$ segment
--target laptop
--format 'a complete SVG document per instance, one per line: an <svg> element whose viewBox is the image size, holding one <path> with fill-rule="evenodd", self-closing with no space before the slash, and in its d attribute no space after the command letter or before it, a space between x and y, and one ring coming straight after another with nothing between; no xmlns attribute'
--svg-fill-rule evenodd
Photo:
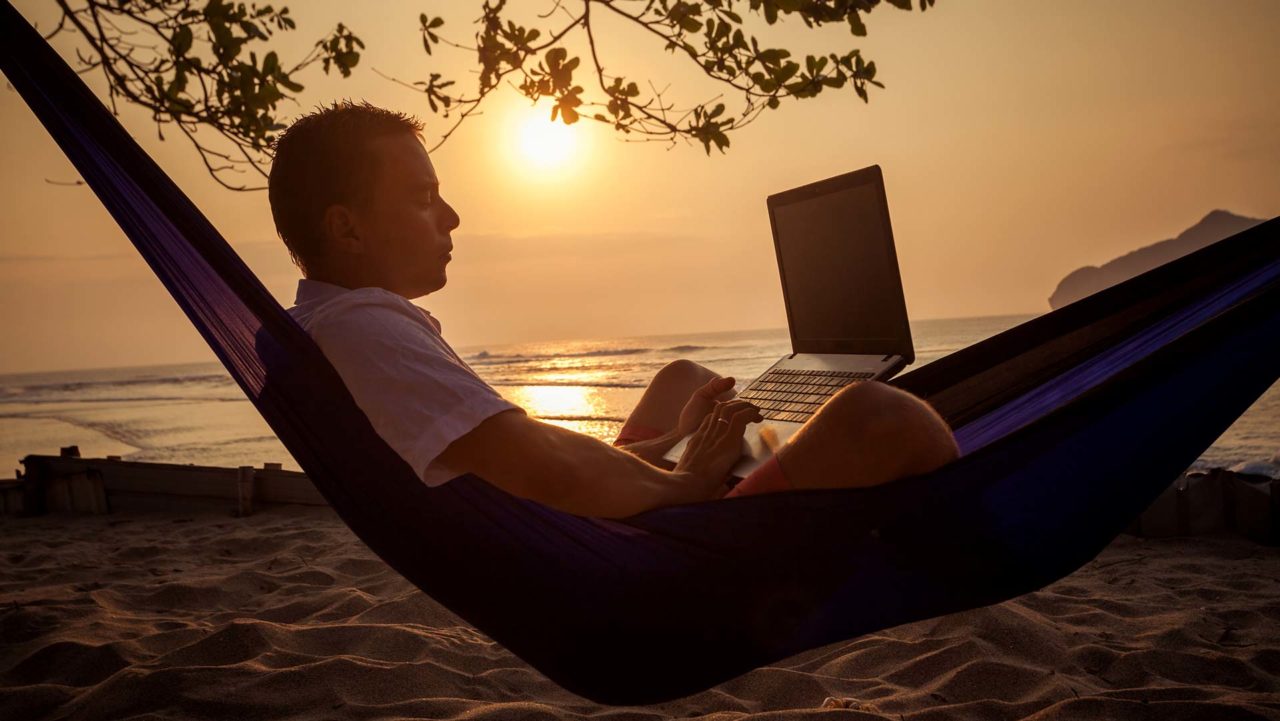
<svg viewBox="0 0 1280 721"><path fill-rule="evenodd" d="M769 459L836 392L855 381L886 380L914 361L914 351L880 166L873 166L769 196L767 202L793 351L781 358L737 395L761 408L764 422L748 424L741 457L730 473L742 479ZM663 457L677 463L689 442L686 436Z"/></svg>

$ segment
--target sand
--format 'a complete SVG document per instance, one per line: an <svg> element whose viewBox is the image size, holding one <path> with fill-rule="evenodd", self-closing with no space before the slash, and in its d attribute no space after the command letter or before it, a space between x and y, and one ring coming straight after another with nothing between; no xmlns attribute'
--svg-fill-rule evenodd
<svg viewBox="0 0 1280 721"><path fill-rule="evenodd" d="M823 718L878 719L1280 719L1280 550L1232 537L1156 540L1121 537L1082 570L1043 590L1000 605L912 624L803 653L684 699L647 707L602 707L562 690L397 576L362 546L328 508L274 507L240 520L221 513L118 513L107 516L0 519L0 719L281 719L378 718L497 719Z"/></svg>

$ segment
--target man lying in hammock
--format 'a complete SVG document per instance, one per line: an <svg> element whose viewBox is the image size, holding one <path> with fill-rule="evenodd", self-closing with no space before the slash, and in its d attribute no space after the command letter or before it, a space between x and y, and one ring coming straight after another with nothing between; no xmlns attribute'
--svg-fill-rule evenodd
<svg viewBox="0 0 1280 721"><path fill-rule="evenodd" d="M833 396L773 458L729 490L728 474L738 459L747 424L763 420L757 407L733 396L734 382L688 360L673 361L656 374L613 445L530 417L478 377L443 338L439 321L409 300L443 289L459 215L441 196L439 179L421 140L419 121L365 104L340 103L300 119L279 138L269 180L269 197L276 228L303 274L291 313L316 341L379 433L430 486L470 472L513 494L583 516L620 517L663 506L786 489L875 485L933 470L958 456L951 429L925 401L876 381L851 385ZM681 437L695 434L675 468L661 458Z"/></svg>

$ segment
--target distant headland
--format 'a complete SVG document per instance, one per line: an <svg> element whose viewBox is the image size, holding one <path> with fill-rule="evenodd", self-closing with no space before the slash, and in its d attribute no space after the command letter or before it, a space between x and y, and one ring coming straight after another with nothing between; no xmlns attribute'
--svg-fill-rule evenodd
<svg viewBox="0 0 1280 721"><path fill-rule="evenodd" d="M1123 255L1100 266L1086 266L1073 271L1063 278L1049 298L1051 308L1056 309L1165 263L1247 229L1261 222L1261 219L1243 217L1224 210L1214 210L1197 223L1174 238L1160 241Z"/></svg>

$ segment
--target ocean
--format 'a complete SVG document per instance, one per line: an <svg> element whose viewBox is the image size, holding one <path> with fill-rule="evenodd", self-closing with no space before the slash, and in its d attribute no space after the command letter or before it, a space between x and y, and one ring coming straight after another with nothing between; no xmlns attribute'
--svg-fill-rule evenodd
<svg viewBox="0 0 1280 721"><path fill-rule="evenodd" d="M273 461L293 470L299 467L218 363L188 364L71 371L0 376L0 458L15 463L26 454L57 454L61 446L77 445L83 457L121 456L129 460L224 466L255 465ZM791 347L786 329L511 344L456 349L474 370L504 396L536 417L611 442L657 371L673 359L687 358L737 380L739 391ZM1229 467L1240 462L1268 460L1280 450L1280 386L1275 385L1196 461L1195 467ZM992 317L917 321L911 324L917 353L914 369L1026 320L1033 316Z"/></svg>

